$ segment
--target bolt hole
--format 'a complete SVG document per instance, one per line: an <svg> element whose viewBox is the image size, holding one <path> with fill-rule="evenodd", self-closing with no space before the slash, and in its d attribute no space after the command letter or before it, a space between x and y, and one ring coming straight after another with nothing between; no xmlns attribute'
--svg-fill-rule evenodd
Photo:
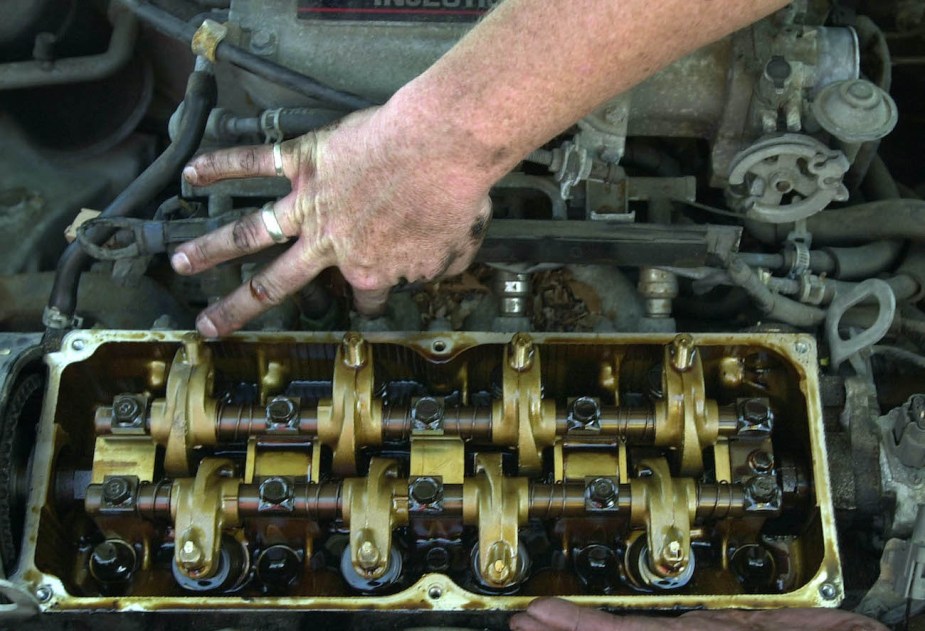
<svg viewBox="0 0 925 631"><path fill-rule="evenodd" d="M433 600L437 600L441 598L443 593L442 588L438 585L431 585L428 590L428 596Z"/></svg>
<svg viewBox="0 0 925 631"><path fill-rule="evenodd" d="M792 186L790 182L786 180L780 180L775 185L776 190L781 193L786 193L792 191Z"/></svg>
<svg viewBox="0 0 925 631"><path fill-rule="evenodd" d="M432 344L432 348L434 352L439 353L443 353L447 351L448 346L446 342L442 340L435 340Z"/></svg>

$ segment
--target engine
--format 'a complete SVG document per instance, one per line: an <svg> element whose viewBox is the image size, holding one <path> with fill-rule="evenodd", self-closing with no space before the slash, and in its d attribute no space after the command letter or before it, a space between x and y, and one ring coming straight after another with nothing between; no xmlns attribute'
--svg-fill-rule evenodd
<svg viewBox="0 0 925 631"><path fill-rule="evenodd" d="M693 53L601 107L534 152L492 189L494 216L474 265L459 277L395 288L380 316L352 313L349 286L331 269L231 338L206 341L190 331L197 311L251 277L269 257L232 262L194 277L178 277L166 261L173 248L291 192L286 178L253 178L192 187L178 170L195 153L242 144L274 143L319 129L366 105L381 103L430 66L499 2L488 0L353 0L73 2L65 15L51 1L15 3L0 33L0 206L6 228L0 236L0 537L2 616L171 611L409 612L451 625L471 612L507 615L543 595L620 611L842 606L894 625L925 609L921 550L925 543L925 425L924 202L917 150L924 130L914 106L920 92L925 6L920 0L851 3L798 0L767 19Z"/></svg>

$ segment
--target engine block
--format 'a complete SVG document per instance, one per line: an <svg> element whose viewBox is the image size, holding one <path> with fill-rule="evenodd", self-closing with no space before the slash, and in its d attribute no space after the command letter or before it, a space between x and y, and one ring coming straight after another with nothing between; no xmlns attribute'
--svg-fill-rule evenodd
<svg viewBox="0 0 925 631"><path fill-rule="evenodd" d="M488 334L248 334L213 343L185 333L81 331L68 336L61 351L48 355L49 385L39 430L20 576L47 591L46 609L374 609L519 609L537 595L565 597L589 605L624 608L835 606L843 593L826 463L813 337L783 334L643 336Z"/></svg>

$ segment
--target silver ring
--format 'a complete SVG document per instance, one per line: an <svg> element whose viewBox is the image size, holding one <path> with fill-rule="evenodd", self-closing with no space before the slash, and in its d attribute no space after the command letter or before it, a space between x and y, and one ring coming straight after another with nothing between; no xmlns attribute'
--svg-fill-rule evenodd
<svg viewBox="0 0 925 631"><path fill-rule="evenodd" d="M285 175L283 167L283 161L280 143L274 143L273 146L272 151L276 175L279 177L283 177Z"/></svg>
<svg viewBox="0 0 925 631"><path fill-rule="evenodd" d="M278 220L275 213L275 206L273 202L269 202L262 207L260 211L261 218L265 227L273 242L279 244L287 242L289 239L284 233Z"/></svg>

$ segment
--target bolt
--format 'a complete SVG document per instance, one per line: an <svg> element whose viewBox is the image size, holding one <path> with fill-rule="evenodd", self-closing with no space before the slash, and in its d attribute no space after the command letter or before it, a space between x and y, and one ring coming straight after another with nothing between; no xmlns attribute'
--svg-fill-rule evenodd
<svg viewBox="0 0 925 631"><path fill-rule="evenodd" d="M680 334L672 341L672 366L679 372L683 372L689 370L693 364L695 350L693 338L688 334Z"/></svg>
<svg viewBox="0 0 925 631"><path fill-rule="evenodd" d="M758 473L766 473L772 470L774 465L774 461L773 457L769 452L759 449L751 452L748 456L747 461L752 470Z"/></svg>
<svg viewBox="0 0 925 631"><path fill-rule="evenodd" d="M76 351L82 351L86 346L86 341L82 338L75 338L71 344L71 348Z"/></svg>
<svg viewBox="0 0 925 631"><path fill-rule="evenodd" d="M357 556L360 565L364 570L371 571L378 567L381 557L380 552L371 540L364 540L358 549Z"/></svg>
<svg viewBox="0 0 925 631"><path fill-rule="evenodd" d="M272 44L273 38L272 33L264 29L260 29L252 33L251 40L251 45L258 50L263 50L267 48Z"/></svg>
<svg viewBox="0 0 925 631"><path fill-rule="evenodd" d="M598 403L593 399L589 397L580 397L572 401L570 413L571 419L582 426L586 426L598 420L600 416L600 409Z"/></svg>
<svg viewBox="0 0 925 631"><path fill-rule="evenodd" d="M428 597L434 600L438 599L442 597L443 592L442 588L438 585L431 585L428 589Z"/></svg>
<svg viewBox="0 0 925 631"><path fill-rule="evenodd" d="M131 483L123 477L110 477L104 481L102 492L104 501L113 505L121 505L130 499L132 495Z"/></svg>
<svg viewBox="0 0 925 631"><path fill-rule="evenodd" d="M349 332L345 334L342 342L343 360L346 365L351 368L358 369L362 367L366 364L368 357L368 346L366 342L360 334L355 332Z"/></svg>
<svg viewBox="0 0 925 631"><path fill-rule="evenodd" d="M441 485L436 479L429 477L422 477L414 480L411 485L409 491L411 498L420 505L429 505L439 500L442 493Z"/></svg>
<svg viewBox="0 0 925 631"><path fill-rule="evenodd" d="M741 410L743 418L753 424L759 424L764 423L770 418L770 411L767 400L755 398L744 401L741 406Z"/></svg>
<svg viewBox="0 0 925 631"><path fill-rule="evenodd" d="M439 401L431 397L422 397L415 402L411 410L412 418L415 422L429 428L435 428L439 423L443 416L443 406Z"/></svg>
<svg viewBox="0 0 925 631"><path fill-rule="evenodd" d="M282 504L290 498L290 489L286 480L280 477L272 477L263 481L259 488L259 495L261 500L268 504L277 505Z"/></svg>
<svg viewBox="0 0 925 631"><path fill-rule="evenodd" d="M617 487L613 480L606 478L594 478L588 485L588 494L589 498L592 502L600 507L612 507L616 502L618 491Z"/></svg>
<svg viewBox="0 0 925 631"><path fill-rule="evenodd" d="M804 354L808 353L810 348L808 343L803 341L799 341L794 344L795 351L799 354Z"/></svg>
<svg viewBox="0 0 925 631"><path fill-rule="evenodd" d="M121 394L114 398L113 407L113 413L115 422L119 425L125 426L134 424L137 420L141 412L141 407L137 399L133 396L129 394Z"/></svg>
<svg viewBox="0 0 925 631"><path fill-rule="evenodd" d="M53 595L53 591L50 586L46 585L41 585L36 588L34 593L36 598L43 603L47 602L51 599Z"/></svg>
<svg viewBox="0 0 925 631"><path fill-rule="evenodd" d="M201 568L204 556L201 548L192 539L187 539L180 549L178 556L178 560L181 566L188 570L197 570Z"/></svg>
<svg viewBox="0 0 925 631"><path fill-rule="evenodd" d="M823 599L828 600L834 600L838 595L838 591L835 585L831 583L827 582L820 585L819 592Z"/></svg>
<svg viewBox="0 0 925 631"><path fill-rule="evenodd" d="M290 398L282 396L277 396L270 400L266 407L266 416L268 424L275 426L282 426L289 425L295 416L296 412L296 405Z"/></svg>
<svg viewBox="0 0 925 631"><path fill-rule="evenodd" d="M747 484L746 490L748 494L755 502L766 503L774 500L779 490L777 485L772 477L765 475L752 477Z"/></svg>
<svg viewBox="0 0 925 631"><path fill-rule="evenodd" d="M528 370L532 366L534 353L534 347L533 342L530 336L524 333L517 333L512 337L509 359L509 363L514 370L521 372Z"/></svg>

